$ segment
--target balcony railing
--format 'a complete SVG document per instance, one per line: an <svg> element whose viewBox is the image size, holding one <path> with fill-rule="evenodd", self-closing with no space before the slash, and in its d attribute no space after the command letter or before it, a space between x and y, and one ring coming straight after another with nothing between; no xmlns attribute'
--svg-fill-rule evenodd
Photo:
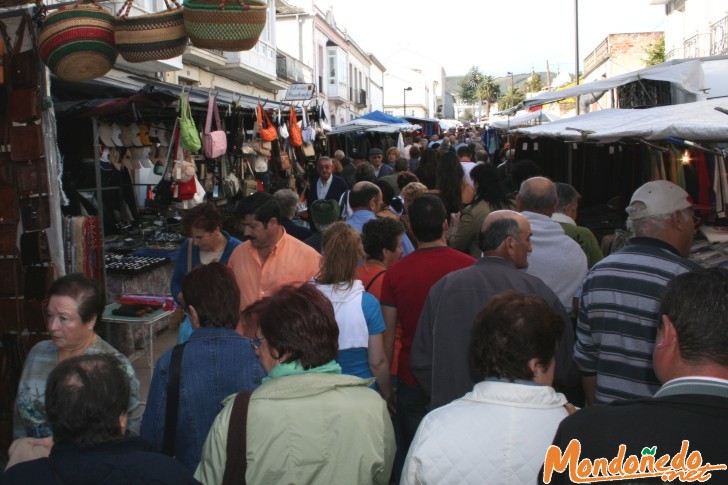
<svg viewBox="0 0 728 485"><path fill-rule="evenodd" d="M583 67L585 75L589 73L593 70L608 58L610 53L608 38L605 38L599 45L599 46L586 57L584 61L584 67Z"/></svg>
<svg viewBox="0 0 728 485"><path fill-rule="evenodd" d="M308 82L306 75L307 66L290 56L278 50L276 60L276 73L278 78L294 83L303 83Z"/></svg>
<svg viewBox="0 0 728 485"><path fill-rule="evenodd" d="M360 89L359 96L357 104L358 106L363 107L367 105L367 91L363 89Z"/></svg>
<svg viewBox="0 0 728 485"><path fill-rule="evenodd" d="M710 49L709 45L710 43L710 34L697 34L684 41L684 58L695 58L709 55Z"/></svg>
<svg viewBox="0 0 728 485"><path fill-rule="evenodd" d="M665 58L666 62L667 61L675 59L682 59L685 57L684 54L684 49L682 48L675 48L666 53Z"/></svg>
<svg viewBox="0 0 728 485"><path fill-rule="evenodd" d="M710 26L710 55L724 55L728 54L728 16Z"/></svg>

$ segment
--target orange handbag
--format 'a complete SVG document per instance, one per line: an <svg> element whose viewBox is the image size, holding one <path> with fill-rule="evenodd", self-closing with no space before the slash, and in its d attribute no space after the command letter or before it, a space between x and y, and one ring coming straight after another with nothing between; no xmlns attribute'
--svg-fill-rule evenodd
<svg viewBox="0 0 728 485"><path fill-rule="evenodd" d="M275 126L270 119L265 111L259 104L257 107L258 116L259 134L260 138L264 141L272 141L278 138L277 131Z"/></svg>
<svg viewBox="0 0 728 485"><path fill-rule="evenodd" d="M295 147L299 147L303 145L302 133L297 121L295 109L292 105L290 108L289 129L289 142L291 146Z"/></svg>

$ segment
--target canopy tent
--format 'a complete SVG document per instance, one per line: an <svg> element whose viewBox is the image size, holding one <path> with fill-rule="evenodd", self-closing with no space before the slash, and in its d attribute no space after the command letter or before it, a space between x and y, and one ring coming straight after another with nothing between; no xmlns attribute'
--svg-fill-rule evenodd
<svg viewBox="0 0 728 485"><path fill-rule="evenodd" d="M491 119L490 126L495 128L506 129L522 126L532 121L538 120L539 123L545 123L555 121L561 119L559 116L549 113L544 112L540 109L533 112L522 112L512 117L497 119Z"/></svg>
<svg viewBox="0 0 728 485"><path fill-rule="evenodd" d="M392 116L377 110L345 123L337 125L333 127L330 134L334 135L353 132L371 132L390 133L420 131L421 126L411 124L405 120Z"/></svg>
<svg viewBox="0 0 728 485"><path fill-rule="evenodd" d="M704 89L704 75L701 60L692 60L687 62L671 61L655 66L593 82L588 83L561 90L543 92L522 102L525 108L546 104L572 97L593 93L603 92L642 79L671 82L677 85L687 92L695 94Z"/></svg>
<svg viewBox="0 0 728 485"><path fill-rule="evenodd" d="M562 138L568 140L610 142L629 137L636 137L648 140L663 140L670 136L695 141L728 141L728 116L714 108L728 108L728 97L690 103L644 109L608 109L587 113L583 115L533 127L517 129L516 132L531 137L543 137Z"/></svg>

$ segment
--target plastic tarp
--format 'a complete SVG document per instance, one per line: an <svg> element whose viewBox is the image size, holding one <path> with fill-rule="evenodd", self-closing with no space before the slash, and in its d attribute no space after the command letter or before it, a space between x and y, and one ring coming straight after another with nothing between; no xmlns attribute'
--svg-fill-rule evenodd
<svg viewBox="0 0 728 485"><path fill-rule="evenodd" d="M673 63L672 61L655 66L589 83L575 86L566 89L541 93L522 102L526 108L533 106L546 104L572 97L609 90L642 79L670 82L676 84L686 91L692 93L697 93L704 89L704 75L700 59L686 62Z"/></svg>
<svg viewBox="0 0 728 485"><path fill-rule="evenodd" d="M359 131L388 133L407 132L419 131L422 127L411 124L406 121L387 114L380 111L374 111L345 123L340 124L333 127L330 134L334 135Z"/></svg>
<svg viewBox="0 0 728 485"><path fill-rule="evenodd" d="M561 118L553 114L547 113L540 110L533 112L521 112L521 113L509 118L496 119L492 119L490 123L491 127L502 129L515 128L526 124L532 121L537 120L541 123L556 121Z"/></svg>
<svg viewBox="0 0 728 485"><path fill-rule="evenodd" d="M663 140L670 136L695 141L728 141L728 115L716 110L716 107L728 109L728 97L690 103L644 109L608 109L587 113L583 115L533 127L519 129L515 132L532 137L543 137L562 138L566 140L612 142L623 138L634 137L650 140Z"/></svg>

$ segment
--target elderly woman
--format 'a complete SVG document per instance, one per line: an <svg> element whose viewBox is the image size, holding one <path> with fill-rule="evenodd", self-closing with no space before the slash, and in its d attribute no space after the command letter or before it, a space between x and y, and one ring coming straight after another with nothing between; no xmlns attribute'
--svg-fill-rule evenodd
<svg viewBox="0 0 728 485"><path fill-rule="evenodd" d="M339 326L339 347L336 360L341 366L343 373L364 378L376 377L376 385L383 398L389 402L392 397L392 390L389 369L384 347L384 333L386 329L380 306L376 298L366 291L361 281L356 279L358 263L364 255L361 238L355 229L343 222L336 222L323 234L321 270L316 280L316 286L333 304L336 321Z"/></svg>
<svg viewBox="0 0 728 485"><path fill-rule="evenodd" d="M563 395L555 392L551 386L554 374L554 357L558 341L563 333L563 321L542 298L510 291L494 296L475 319L470 344L470 356L472 368L486 378L463 397L428 414L420 425L408 453L401 484L523 483L532 485L536 480L546 452L561 420L575 410Z"/></svg>
<svg viewBox="0 0 728 485"><path fill-rule="evenodd" d="M182 288L186 312L190 317L194 329L189 339L184 345L177 369L179 377L177 388L178 413L176 423L171 422L167 415L168 388L173 370L172 358L174 350L170 349L158 359L152 379L140 434L149 441L154 451L163 451L175 457L193 472L199 463L202 446L215 417L220 411L225 397L241 390L252 390L259 386L265 373L250 344L250 340L239 335L235 329L239 319L240 292L232 271L223 264L214 262L197 268L184 277ZM165 449L164 437L167 425L175 427L175 441Z"/></svg>
<svg viewBox="0 0 728 485"><path fill-rule="evenodd" d="M331 303L312 285L297 287L287 286L258 302L258 329L253 344L268 375L261 386L253 392L249 402L245 440L245 482L253 484L321 483L326 484L389 484L394 454L394 437L390 418L384 401L369 387L370 381L343 374L335 359L337 354L339 331ZM206 484L221 484L228 463L226 451L229 439L228 432L235 399L231 396L216 419L204 445L201 462L195 474L196 478ZM230 460L229 467L240 465L240 460Z"/></svg>
<svg viewBox="0 0 728 485"><path fill-rule="evenodd" d="M278 202L281 208L281 212L282 216L279 222L283 226L287 233L299 240L304 241L313 234L311 230L299 224L295 221L299 199L298 195L290 189L285 188L277 190L273 195L274 199Z"/></svg>
<svg viewBox="0 0 728 485"><path fill-rule="evenodd" d="M125 435L128 424L127 407L130 396L129 378L113 356L101 354L74 356L63 361L51 371L47 381L45 405L55 442L49 457L22 463L7 470L0 478L2 484L97 483L142 483L175 484L198 483L192 477L192 473L170 457L148 451L148 445L142 438Z"/></svg>
<svg viewBox="0 0 728 485"><path fill-rule="evenodd" d="M184 300L181 289L183 277L198 266L216 261L226 264L233 251L242 242L222 230L222 217L216 205L211 202L206 202L195 207L186 212L181 221L185 232L190 237L181 245L170 285L172 295L179 304L184 306ZM189 318L185 318L179 329L178 344L186 341L192 330Z"/></svg>
<svg viewBox="0 0 728 485"><path fill-rule="evenodd" d="M127 408L128 428L133 434L138 434L141 420L142 408L139 398L139 384L133 368L127 358L98 336L95 332L95 325L100 322L105 306L105 299L103 291L97 283L81 274L77 273L58 278L51 286L48 293L47 316L47 327L52 340L41 341L32 348L25 360L16 398L13 424L14 428L14 438L46 438L52 435L45 408L46 381L50 373L58 364L71 357L79 355L107 354L113 357L123 369L129 378L131 390ZM46 440L46 444L50 447L50 440Z"/></svg>
<svg viewBox="0 0 728 485"><path fill-rule="evenodd" d="M448 234L448 246L468 254L476 259L480 257L482 252L479 246L479 237L484 219L493 211L513 208L513 200L507 197L502 187L496 168L490 164L478 164L470 171L470 176L473 182L476 194L473 202L464 208L459 219L455 218L456 224L450 230Z"/></svg>

